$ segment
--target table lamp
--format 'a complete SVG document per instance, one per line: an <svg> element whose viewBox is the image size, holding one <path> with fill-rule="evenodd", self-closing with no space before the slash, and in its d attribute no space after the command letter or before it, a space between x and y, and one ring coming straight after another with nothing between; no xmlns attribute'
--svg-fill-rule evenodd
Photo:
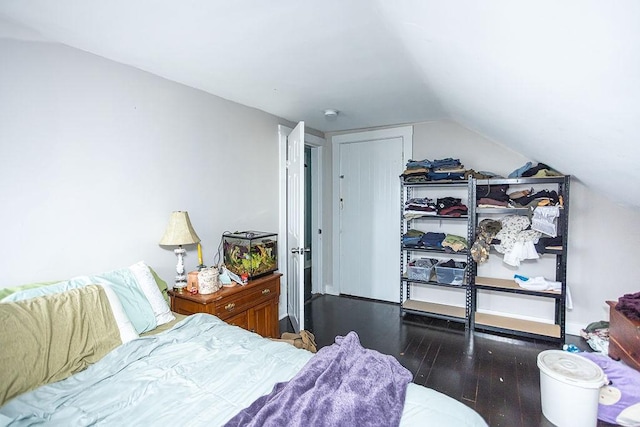
<svg viewBox="0 0 640 427"><path fill-rule="evenodd" d="M187 283L187 279L185 272L183 258L186 252L183 245L200 243L200 239L197 235L192 226L187 211L173 211L170 217L169 223L162 238L158 244L162 246L179 246L174 251L178 259L176 270L177 274L173 288L179 292L183 290Z"/></svg>

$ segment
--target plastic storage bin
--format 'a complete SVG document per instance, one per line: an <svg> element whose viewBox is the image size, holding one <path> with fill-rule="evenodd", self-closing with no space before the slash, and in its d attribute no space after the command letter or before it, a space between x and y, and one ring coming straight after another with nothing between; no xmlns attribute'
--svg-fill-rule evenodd
<svg viewBox="0 0 640 427"><path fill-rule="evenodd" d="M430 258L421 258L410 261L407 267L407 277L411 280L430 281L433 269L433 267L437 264L438 260Z"/></svg>
<svg viewBox="0 0 640 427"><path fill-rule="evenodd" d="M222 237L223 245L224 263L227 269L240 276L245 275L250 279L262 276L268 274L277 270L278 264L277 234L255 231L242 231L244 232L224 233Z"/></svg>
<svg viewBox="0 0 640 427"><path fill-rule="evenodd" d="M540 370L540 384L542 412L547 419L558 427L593 427L597 426L599 395L600 388L607 383L606 377L602 369L592 361L575 354L559 350L547 350L540 353L537 358L537 365Z"/></svg>
<svg viewBox="0 0 640 427"><path fill-rule="evenodd" d="M465 271L467 264L466 262L462 262L451 259L447 261L441 261L435 266L436 278L439 283L457 285L463 285L464 281Z"/></svg>

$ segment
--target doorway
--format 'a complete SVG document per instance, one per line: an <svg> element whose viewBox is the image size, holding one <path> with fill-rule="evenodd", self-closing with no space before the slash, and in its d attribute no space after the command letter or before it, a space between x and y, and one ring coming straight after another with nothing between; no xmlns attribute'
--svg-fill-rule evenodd
<svg viewBox="0 0 640 427"><path fill-rule="evenodd" d="M321 294L325 292L323 284L323 195L322 187L324 139L306 133L305 138L305 165L309 166L305 168L305 242L311 250L305 254L305 302L315 294Z"/></svg>
<svg viewBox="0 0 640 427"><path fill-rule="evenodd" d="M304 203L305 215L305 247L311 250L305 253L304 274L304 302L309 301L312 297L312 270L313 266L312 259L312 254L314 250L312 239L312 218L314 214L312 207L312 194L313 190L312 181L312 171L313 167L312 158L312 149L306 144L304 149L305 185L305 199Z"/></svg>
<svg viewBox="0 0 640 427"><path fill-rule="evenodd" d="M326 141L322 138L305 132L304 137L304 181L305 195L303 204L304 216L304 247L312 249L303 257L304 267L304 276L296 293L303 296L305 302L311 295L325 293L323 283L323 237L322 233L323 193L321 186L323 166L323 152ZM287 221L288 202L287 193L287 137L293 130L286 126L278 125L279 137L280 176L279 227L279 272L283 275L281 279L281 294L279 308L279 315L280 319L291 315L287 308L289 282L287 275L287 263L290 257L287 251L288 226Z"/></svg>
<svg viewBox="0 0 640 427"><path fill-rule="evenodd" d="M333 250L334 282L341 294L393 302L397 302L400 285L400 231L399 227L401 214L399 177L412 154L412 143L413 127L392 128L333 136L333 181L334 205Z"/></svg>

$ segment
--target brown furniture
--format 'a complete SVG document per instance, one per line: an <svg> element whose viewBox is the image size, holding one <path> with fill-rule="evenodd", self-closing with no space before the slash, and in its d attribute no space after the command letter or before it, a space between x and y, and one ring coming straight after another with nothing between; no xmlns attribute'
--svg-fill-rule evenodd
<svg viewBox="0 0 640 427"><path fill-rule="evenodd" d="M279 338L278 306L280 291L280 273L273 274L252 280L243 286L226 287L212 294L204 295L197 294L193 295L185 291L181 292L169 291L171 298L171 311L186 315L198 313L207 313L215 315L227 323L241 327L250 331L255 332L266 338Z"/></svg>
<svg viewBox="0 0 640 427"><path fill-rule="evenodd" d="M630 319L622 313L615 309L617 302L613 301L606 301L610 308L609 343L609 348L608 352L610 357L616 360L622 359L625 363L639 371L640 369L640 321Z"/></svg>

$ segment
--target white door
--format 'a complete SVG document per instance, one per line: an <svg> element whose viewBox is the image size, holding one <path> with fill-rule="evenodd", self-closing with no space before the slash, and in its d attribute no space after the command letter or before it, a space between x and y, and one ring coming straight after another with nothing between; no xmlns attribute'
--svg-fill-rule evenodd
<svg viewBox="0 0 640 427"><path fill-rule="evenodd" d="M288 136L287 141L287 230L287 308L294 330L299 331L304 328L304 257L304 228L305 224L304 215L305 187L304 164L304 122L300 122Z"/></svg>
<svg viewBox="0 0 640 427"><path fill-rule="evenodd" d="M401 213L399 175L403 172L406 161L410 158L412 133L410 129L403 132L388 130L343 136L333 142L338 142L337 169L338 213L339 226L337 266L339 293L387 301L397 302L399 298L400 280L400 217Z"/></svg>

